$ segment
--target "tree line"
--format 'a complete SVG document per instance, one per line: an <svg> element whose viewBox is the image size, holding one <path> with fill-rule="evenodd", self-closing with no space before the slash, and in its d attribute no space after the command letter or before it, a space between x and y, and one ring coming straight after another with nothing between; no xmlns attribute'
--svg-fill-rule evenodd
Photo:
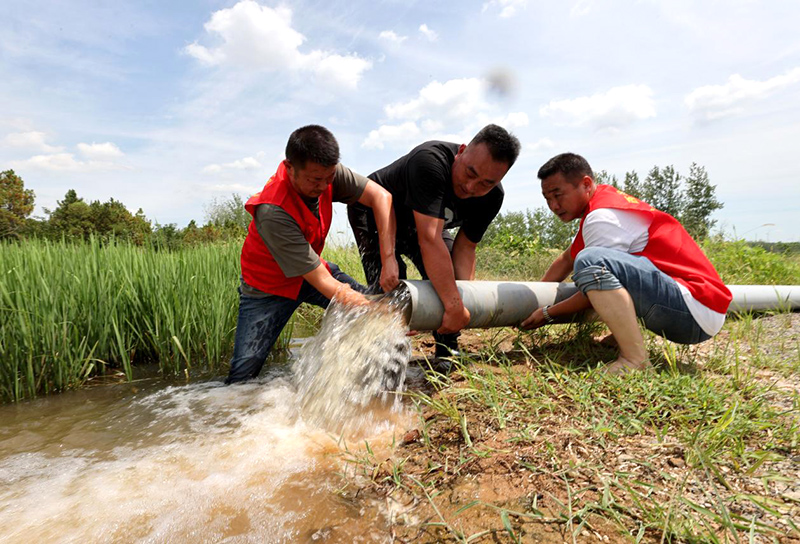
<svg viewBox="0 0 800 544"><path fill-rule="evenodd" d="M251 217L244 208L242 198L234 193L230 198L212 200L204 209L205 222L202 226L193 220L183 229L173 223L161 224L149 220L140 208L133 214L119 201L112 198L106 202L86 201L70 188L54 209L44 209L46 217L32 218L35 196L34 191L25 188L23 180L12 169L0 173L0 239L44 238L49 239L85 240L91 237L127 241L139 245L152 245L160 248L176 249L180 246L243 239ZM655 165L642 180L636 171L627 172L622 181L603 170L596 174L597 182L612 185L672 215L681 221L692 236L699 240L707 237L716 223L711 214L724 206L716 197L716 186L711 184L705 168L693 162L685 178L672 165L661 168ZM577 231L577 222L563 223L544 206L530 211L500 213L484 235L485 243L510 251L528 251L538 247L565 248Z"/></svg>
<svg viewBox="0 0 800 544"><path fill-rule="evenodd" d="M105 202L84 200L71 188L53 210L44 208L45 217L37 218L31 216L34 209L35 195L33 189L26 189L22 178L12 170L0 172L0 239L20 239L33 238L76 241L92 238L130 242L137 245L152 245L159 248L176 249L184 245L192 245L230 240L241 240L246 232L250 217L243 206L244 202L239 195L232 195L231 199L214 200L205 207L205 222L201 227L194 219L183 229L173 223L163 224L149 220L141 208L132 214L122 202L112 198Z"/></svg>
<svg viewBox="0 0 800 544"><path fill-rule="evenodd" d="M683 176L671 165L664 167L654 166L642 180L636 171L626 172L623 181L603 170L594 174L597 183L611 185L677 218L695 239L700 241L707 237L716 224L711 215L724 206L716 197L716 185L712 185L704 167L692 162L688 175ZM527 251L537 247L552 248L566 248L577 232L579 222L563 223L545 207L529 210L522 212L507 212L499 215L486 232L484 240L491 245L499 246L508 251Z"/></svg>

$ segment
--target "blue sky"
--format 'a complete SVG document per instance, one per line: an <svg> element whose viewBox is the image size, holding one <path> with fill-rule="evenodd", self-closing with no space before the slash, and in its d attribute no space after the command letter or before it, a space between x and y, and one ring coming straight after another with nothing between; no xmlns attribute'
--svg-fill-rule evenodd
<svg viewBox="0 0 800 544"><path fill-rule="evenodd" d="M800 145L800 44L795 27L800 15L797 1L712 0L570 1L492 0L485 2L342 1L274 3L265 1L127 2L4 0L0 26L0 169L14 168L37 194L37 213L56 204L71 187L87 200L115 198L159 222L185 225L191 218L203 220L205 204L236 192L245 196L260 189L279 163L289 132L309 122L327 125L339 139L343 163L365 175L399 157L416 144L437 137L465 143L485 123L496 122L515 132L523 143L523 154L504 180L507 195L504 212L543 206L536 169L556 152L571 151L584 155L595 168L621 177L635 169L642 178L653 165L672 165L686 175L692 162L705 166L725 207L715 216L727 233L751 238L800 242L800 191L795 164ZM335 229L347 232L344 209L337 208Z"/></svg>

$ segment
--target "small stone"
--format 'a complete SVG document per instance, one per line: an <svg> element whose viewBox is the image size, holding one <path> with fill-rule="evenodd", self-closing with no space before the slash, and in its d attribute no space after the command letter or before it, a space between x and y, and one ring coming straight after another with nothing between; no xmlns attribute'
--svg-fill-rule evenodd
<svg viewBox="0 0 800 544"><path fill-rule="evenodd" d="M685 462L682 458L676 457L672 457L667 460L669 465L675 468L682 468L685 466Z"/></svg>
<svg viewBox="0 0 800 544"><path fill-rule="evenodd" d="M421 433L418 429L414 429L409 431L404 435L400 445L407 445L411 443L416 442L421 437Z"/></svg>

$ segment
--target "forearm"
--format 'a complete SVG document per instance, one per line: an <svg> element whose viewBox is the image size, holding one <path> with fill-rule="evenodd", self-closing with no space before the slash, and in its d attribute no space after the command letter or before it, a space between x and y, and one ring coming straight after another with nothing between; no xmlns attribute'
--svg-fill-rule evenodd
<svg viewBox="0 0 800 544"><path fill-rule="evenodd" d="M396 221L395 215L392 203L392 195L387 192L376 199L372 208L375 219L379 237L379 243L381 260L384 265L390 259L395 259Z"/></svg>
<svg viewBox="0 0 800 544"><path fill-rule="evenodd" d="M474 247L460 247L457 244L454 248L452 255L452 260L454 269L455 279L460 280L474 280L475 276L476 255Z"/></svg>
<svg viewBox="0 0 800 544"><path fill-rule="evenodd" d="M320 261L320 265L313 270L301 276L318 291L328 299L332 299L336 292L343 284L337 280L332 276L324 265Z"/></svg>
<svg viewBox="0 0 800 544"><path fill-rule="evenodd" d="M428 276L446 311L450 311L464 307L455 282L455 273L450 254L443 240L439 238L438 240L420 241L420 247L424 266Z"/></svg>
<svg viewBox="0 0 800 544"><path fill-rule="evenodd" d="M573 267L573 261L568 251L565 251L556 258L542 277L540 281L547 282L560 282L566 279L572 271Z"/></svg>
<svg viewBox="0 0 800 544"><path fill-rule="evenodd" d="M591 308L591 304L586 296L581 292L579 291L570 297L562 301L548 307L548 314L553 318L568 316L577 313L586 309Z"/></svg>

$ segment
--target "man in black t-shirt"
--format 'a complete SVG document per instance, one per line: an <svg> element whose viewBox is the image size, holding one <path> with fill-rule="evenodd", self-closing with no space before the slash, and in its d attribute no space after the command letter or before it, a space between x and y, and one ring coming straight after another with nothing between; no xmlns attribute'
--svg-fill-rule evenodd
<svg viewBox="0 0 800 544"><path fill-rule="evenodd" d="M400 279L406 279L406 268L401 256L408 256L424 278L431 281L444 306L444 314L441 326L434 334L437 344L436 357L449 356L457 347L458 332L469 323L470 316L460 297L454 280L474 280L475 268L475 250L488 226L500 210L504 195L500 182L519 154L520 146L518 139L497 125L488 125L481 130L468 145L436 141L425 142L393 163L368 176L392 194L397 224L396 251ZM382 263L376 225L371 210L358 204L348 206L348 217L358 245L367 281L371 288L377 293ZM448 230L457 227L458 232L454 239Z"/></svg>

